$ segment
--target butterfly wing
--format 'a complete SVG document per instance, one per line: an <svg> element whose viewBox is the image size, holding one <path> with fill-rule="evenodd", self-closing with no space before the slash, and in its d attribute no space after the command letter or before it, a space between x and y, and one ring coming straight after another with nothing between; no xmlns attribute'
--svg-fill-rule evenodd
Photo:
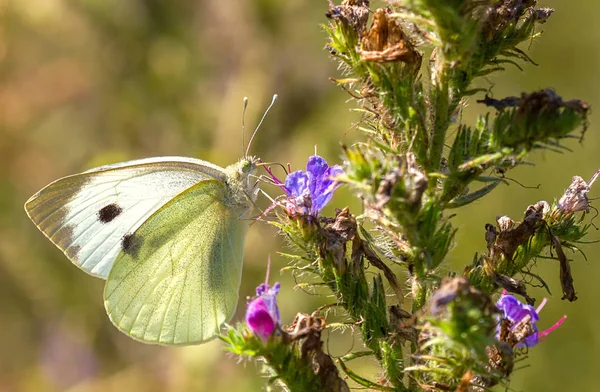
<svg viewBox="0 0 600 392"><path fill-rule="evenodd" d="M25 208L30 218L43 233L75 264L90 274L105 279L121 249L121 243L124 236L135 231L151 215L172 198L199 182L208 179L216 179L224 181L226 176L220 167L197 159L177 157L159 157L132 161L100 167L83 173L59 179L44 188L29 199L25 204Z"/></svg>
<svg viewBox="0 0 600 392"><path fill-rule="evenodd" d="M154 214L134 233L123 240L123 249L117 258L107 280L104 294L105 306L111 320L121 331L140 341L163 344L187 344L200 343L211 339L219 333L220 326L231 318L236 307L241 276L246 224L239 219L240 212L227 203L228 188L224 182L213 180L205 180L193 186L166 204Z"/></svg>

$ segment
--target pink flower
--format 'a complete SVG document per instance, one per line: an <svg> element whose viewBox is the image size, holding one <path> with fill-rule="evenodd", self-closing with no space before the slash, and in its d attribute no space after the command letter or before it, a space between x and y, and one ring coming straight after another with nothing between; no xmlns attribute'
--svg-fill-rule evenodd
<svg viewBox="0 0 600 392"><path fill-rule="evenodd" d="M276 297L280 288L280 284L276 283L271 289L268 284L264 283L256 288L257 296L248 305L246 313L246 321L251 331L265 341L269 338L280 322L280 316L276 301Z"/></svg>

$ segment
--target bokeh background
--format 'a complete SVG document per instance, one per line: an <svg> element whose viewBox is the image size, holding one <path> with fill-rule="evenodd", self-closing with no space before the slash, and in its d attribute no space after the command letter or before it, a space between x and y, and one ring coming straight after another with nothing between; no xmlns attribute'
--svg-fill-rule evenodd
<svg viewBox="0 0 600 392"><path fill-rule="evenodd" d="M350 143L360 137L352 125L357 119L346 96L327 79L339 74L323 48L327 39L319 25L325 22L326 1L289 0L170 0L0 0L0 391L144 391L261 390L267 381L256 373L260 366L250 362L239 363L225 353L219 340L198 347L170 348L139 344L118 332L109 322L102 305L103 281L83 274L42 236L24 214L23 203L29 196L54 179L102 164L150 156L178 155L199 157L224 166L241 157L241 112L243 96L251 97L246 122L253 129L275 92L280 95L250 150L268 161L290 162L293 168L301 168L315 149L332 163L340 162L340 143ZM554 292L542 314L541 327L548 327L565 313L569 319L543 343L529 351L529 360L520 362L509 388L518 391L596 390L600 384L600 337L598 303L600 296L600 244L586 245L587 260L575 254L572 269L579 298L574 304L561 301L557 261L539 260L537 270L550 284ZM583 98L594 108L600 106L600 25L596 23L600 4L592 1L547 0L540 5L556 8L540 39L523 47L540 66L524 65L525 73L514 69L478 82L499 97L551 87L566 99ZM585 142L566 141L573 154L540 153L530 157L535 166L522 166L508 175L536 189L527 189L514 184L500 187L485 199L459 211L453 222L461 229L445 269L458 270L471 261L475 251L484 251L483 226L500 214L520 218L527 204L559 197L576 173L588 180L600 166L599 126L593 112ZM240 304L235 320L242 319L245 299L265 277L267 255L272 254L272 280L281 280L280 306L284 322L291 322L296 312L310 312L328 299L296 291L290 273L277 273L287 262L275 252L284 249L272 228L256 223L248 234ZM333 333L327 343L335 356L361 346L346 333ZM359 212L360 204L341 188L330 208L348 205ZM482 107L472 100L460 119L471 123ZM375 380L377 376L368 361L358 365ZM600 196L600 183L589 195ZM595 229L589 239L600 238ZM535 290L537 298L548 294Z"/></svg>

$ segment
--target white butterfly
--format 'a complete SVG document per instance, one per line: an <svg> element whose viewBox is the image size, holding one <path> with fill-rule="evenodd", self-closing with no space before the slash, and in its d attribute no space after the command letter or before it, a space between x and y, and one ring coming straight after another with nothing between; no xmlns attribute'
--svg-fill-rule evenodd
<svg viewBox="0 0 600 392"><path fill-rule="evenodd" d="M105 307L111 320L121 331L140 341L163 344L191 344L204 342L216 336L222 324L230 320L236 308L242 271L243 251L247 223L240 219L251 210L259 189L253 176L259 159L248 156L225 168L198 159L178 157L162 157L137 160L101 167L57 180L33 195L25 204L27 214L40 230L76 265L91 275L107 280L104 292Z"/></svg>

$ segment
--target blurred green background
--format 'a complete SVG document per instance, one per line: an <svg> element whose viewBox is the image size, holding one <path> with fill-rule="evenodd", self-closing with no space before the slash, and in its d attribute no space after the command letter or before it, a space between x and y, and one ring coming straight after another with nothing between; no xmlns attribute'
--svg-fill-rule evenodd
<svg viewBox="0 0 600 392"><path fill-rule="evenodd" d="M0 0L0 391L96 391L129 390L150 391L261 390L267 380L257 375L257 363L239 363L225 353L219 341L195 347L169 348L140 344L119 333L109 322L102 305L103 282L80 272L28 221L22 206L28 197L54 179L106 163L157 155L195 156L224 166L241 157L241 112L243 96L251 97L246 122L252 129L275 93L280 96L252 146L252 152L268 161L290 162L294 169L301 168L317 144L319 154L336 164L340 158L339 143L349 143L360 137L352 126L358 117L349 111L348 96L329 83L328 77L339 75L324 49L326 38L319 25L325 21L326 2L259 0L244 1L208 0L46 0L42 1ZM529 351L529 360L519 363L509 388L519 391L597 390L600 380L600 337L598 303L600 296L600 244L585 246L588 261L576 254L572 268L579 300L573 304L561 301L557 261L538 260L538 271L551 285L554 294L543 312L540 327L547 328L565 313L569 319L543 343ZM525 65L524 74L516 69L478 82L499 97L553 86L565 99L580 98L600 107L600 25L596 23L600 4L592 1L542 1L541 5L557 8L539 40L524 48L540 66ZM485 250L484 224L503 214L519 220L528 204L559 197L576 173L588 180L600 166L599 124L593 114L584 145L575 140L565 142L575 153L560 155L545 152L531 157L536 166L523 166L508 174L528 186L543 184L538 191L513 184L498 188L489 197L459 211L454 222L460 229L446 269L458 270L471 261L474 252ZM288 272L281 277L278 272L287 262L274 253L283 248L273 229L263 224L256 224L249 230L239 308L234 320L242 320L245 299L265 277L267 255L272 254L272 280L281 280L280 306L284 323L289 323L298 311L310 312L328 299L293 290L294 281ZM332 333L327 343L335 357L360 347L347 333ZM329 209L350 205L357 213L361 205L341 188ZM483 108L471 100L461 119L470 123ZM362 366L369 373L374 367L366 361ZM600 195L600 183L590 196ZM545 293L538 290L533 293L540 299ZM594 229L590 239L600 238Z"/></svg>

